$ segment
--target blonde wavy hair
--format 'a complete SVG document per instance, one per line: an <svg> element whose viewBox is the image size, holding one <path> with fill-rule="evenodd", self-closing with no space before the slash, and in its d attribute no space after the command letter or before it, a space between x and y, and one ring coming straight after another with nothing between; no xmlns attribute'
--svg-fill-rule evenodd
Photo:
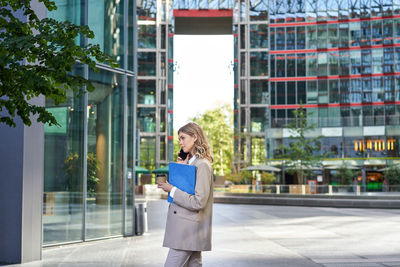
<svg viewBox="0 0 400 267"><path fill-rule="evenodd" d="M207 159L212 164L213 160L211 149L206 138L202 129L198 124L193 122L189 122L178 130L178 134L180 133L184 133L188 135L194 137L196 135L197 139L194 143L194 149L196 157L200 158L204 158Z"/></svg>

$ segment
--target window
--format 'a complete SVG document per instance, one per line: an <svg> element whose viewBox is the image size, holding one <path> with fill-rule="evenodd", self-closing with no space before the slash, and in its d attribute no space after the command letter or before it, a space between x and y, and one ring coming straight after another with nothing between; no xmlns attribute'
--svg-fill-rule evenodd
<svg viewBox="0 0 400 267"><path fill-rule="evenodd" d="M250 103L253 104L269 104L269 100L268 81L266 80L250 80Z"/></svg>
<svg viewBox="0 0 400 267"><path fill-rule="evenodd" d="M296 28L297 34L296 50L297 49L305 49L306 45L306 31L304 26L300 26Z"/></svg>
<svg viewBox="0 0 400 267"><path fill-rule="evenodd" d="M139 128L141 132L148 132L152 133L156 131L156 113L155 108L139 107L138 110L138 128Z"/></svg>
<svg viewBox="0 0 400 267"><path fill-rule="evenodd" d="M307 104L316 104L317 102L318 93L317 88L317 82L315 81L307 81Z"/></svg>
<svg viewBox="0 0 400 267"><path fill-rule="evenodd" d="M295 42L295 40L296 32L294 27L287 27L286 30L286 48L287 50L291 50L295 49L296 40Z"/></svg>
<svg viewBox="0 0 400 267"><path fill-rule="evenodd" d="M305 28L307 29L306 36L306 49L316 49L317 47L317 30L316 25L310 25Z"/></svg>
<svg viewBox="0 0 400 267"><path fill-rule="evenodd" d="M139 52L137 53L138 57L138 76L155 76L156 74L156 53L154 52Z"/></svg>
<svg viewBox="0 0 400 267"><path fill-rule="evenodd" d="M138 80L138 104L155 105L156 103L156 81L154 80Z"/></svg>
<svg viewBox="0 0 400 267"><path fill-rule="evenodd" d="M264 24L250 24L250 48L268 48L268 25Z"/></svg>
<svg viewBox="0 0 400 267"><path fill-rule="evenodd" d="M250 124L251 132L254 133L264 133L264 127L268 127L269 125L269 119L268 108L264 107L256 107L258 108L253 107L255 108L250 108Z"/></svg>
<svg viewBox="0 0 400 267"><path fill-rule="evenodd" d="M138 31L137 29L138 35L138 48L156 48L156 26L154 25L138 25Z"/></svg>
<svg viewBox="0 0 400 267"><path fill-rule="evenodd" d="M268 53L266 52L250 52L250 75L253 76L268 76Z"/></svg>
<svg viewBox="0 0 400 267"><path fill-rule="evenodd" d="M329 80L329 103L338 103L340 102L339 95L339 84L338 80Z"/></svg>

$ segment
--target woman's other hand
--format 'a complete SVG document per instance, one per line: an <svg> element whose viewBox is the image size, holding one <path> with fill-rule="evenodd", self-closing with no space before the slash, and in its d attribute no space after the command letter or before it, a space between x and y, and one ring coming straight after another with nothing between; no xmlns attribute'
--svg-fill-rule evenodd
<svg viewBox="0 0 400 267"><path fill-rule="evenodd" d="M160 188L166 192L170 192L172 190L173 186L167 182L163 183L163 182L160 183L159 184L158 182L157 187Z"/></svg>

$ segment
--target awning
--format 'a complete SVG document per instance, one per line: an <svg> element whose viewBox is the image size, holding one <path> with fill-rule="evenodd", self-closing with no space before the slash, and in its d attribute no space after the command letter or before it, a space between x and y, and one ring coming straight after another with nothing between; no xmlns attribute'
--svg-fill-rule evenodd
<svg viewBox="0 0 400 267"><path fill-rule="evenodd" d="M139 166L135 166L135 172L138 173L143 173L148 174L151 172L147 169Z"/></svg>
<svg viewBox="0 0 400 267"><path fill-rule="evenodd" d="M384 168L383 169L379 169L379 171L386 171L390 169L392 167L400 168L400 164L395 164L397 165L391 165Z"/></svg>
<svg viewBox="0 0 400 267"><path fill-rule="evenodd" d="M244 170L253 171L268 171L277 172L281 171L281 169L268 165L256 165L254 166L249 166L245 168L244 169Z"/></svg>
<svg viewBox="0 0 400 267"><path fill-rule="evenodd" d="M323 168L326 169L335 170L342 169L350 169L354 170L359 169L362 167L347 165L333 165L331 166L327 166Z"/></svg>
<svg viewBox="0 0 400 267"><path fill-rule="evenodd" d="M154 173L164 173L168 174L169 172L169 167L167 164L165 167L159 168L151 172Z"/></svg>

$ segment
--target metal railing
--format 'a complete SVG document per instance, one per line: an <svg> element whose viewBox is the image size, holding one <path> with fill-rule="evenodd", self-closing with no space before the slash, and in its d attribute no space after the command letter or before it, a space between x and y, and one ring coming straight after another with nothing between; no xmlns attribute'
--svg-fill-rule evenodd
<svg viewBox="0 0 400 267"><path fill-rule="evenodd" d="M218 185L213 187L215 192L235 193L246 194L253 193L277 195L280 194L307 195L342 195L365 196L388 195L386 196L395 195L400 195L400 185L385 185L378 189L371 190L368 186L358 185L284 185L274 185L242 184L234 185L233 184L225 186Z"/></svg>

